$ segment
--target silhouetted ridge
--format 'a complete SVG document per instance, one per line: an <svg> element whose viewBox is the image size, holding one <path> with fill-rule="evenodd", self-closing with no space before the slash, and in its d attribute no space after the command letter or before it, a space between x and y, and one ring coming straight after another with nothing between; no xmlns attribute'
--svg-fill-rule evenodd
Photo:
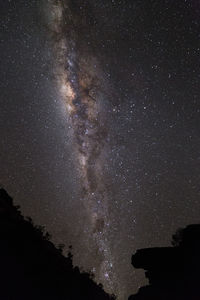
<svg viewBox="0 0 200 300"><path fill-rule="evenodd" d="M93 281L90 274L86 273L81 273L78 267L73 268L71 253L66 257L62 255L61 250L57 249L49 239L49 234L44 234L42 228L34 226L30 218L25 220L19 211L19 207L14 206L12 199L3 189L0 189L0 299L5 300L53 300L67 299L72 300L76 299L99 300L115 299L103 291L102 287Z"/></svg>
<svg viewBox="0 0 200 300"><path fill-rule="evenodd" d="M140 288L137 294L129 297L129 300L144 300L148 299L157 300L187 300L200 300L200 224L194 224L194 225L190 225L183 229L178 230L176 234L173 236L172 245L175 247L151 248L138 250L135 255L132 256L132 265L136 268L141 268L145 270L145 274L149 281L150 285Z"/></svg>

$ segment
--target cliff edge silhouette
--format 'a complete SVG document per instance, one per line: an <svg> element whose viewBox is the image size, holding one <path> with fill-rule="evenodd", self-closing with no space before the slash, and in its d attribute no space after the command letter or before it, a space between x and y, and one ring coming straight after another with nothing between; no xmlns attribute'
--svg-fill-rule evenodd
<svg viewBox="0 0 200 300"><path fill-rule="evenodd" d="M101 285L97 285L90 274L86 273L81 273L78 267L73 267L72 260L72 256L69 252L68 257L63 256L61 249L57 249L51 241L48 233L45 234L41 227L34 226L30 218L24 218L21 214L18 207L13 205L13 200L4 189L0 189L0 299L5 300L62 300L73 300L77 299L90 300L112 300L116 297L106 294Z"/></svg>

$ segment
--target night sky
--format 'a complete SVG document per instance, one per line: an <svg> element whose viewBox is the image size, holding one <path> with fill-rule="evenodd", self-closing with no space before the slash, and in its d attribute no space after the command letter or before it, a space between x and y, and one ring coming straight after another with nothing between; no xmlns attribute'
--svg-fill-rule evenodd
<svg viewBox="0 0 200 300"><path fill-rule="evenodd" d="M169 245L173 233L180 227L193 223L198 223L200 219L200 65L200 2L196 0L61 0L4 0L0 5L0 59L1 63L0 100L0 183L21 207L22 213L33 218L36 224L44 225L51 234L54 242L69 245L73 245L74 262L85 270L94 272L96 280L104 285L106 291L113 292L123 300L136 291L144 281L143 275L131 267L131 256L138 248Z"/></svg>

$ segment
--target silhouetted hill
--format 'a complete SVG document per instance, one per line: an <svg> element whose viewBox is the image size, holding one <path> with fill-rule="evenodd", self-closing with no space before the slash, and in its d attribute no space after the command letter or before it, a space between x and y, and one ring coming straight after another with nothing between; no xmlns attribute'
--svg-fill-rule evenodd
<svg viewBox="0 0 200 300"><path fill-rule="evenodd" d="M64 257L61 250L57 249L49 239L49 235L43 233L42 228L34 226L31 219L25 220L19 211L19 208L14 206L12 200L4 189L0 189L0 300L7 300L56 300L67 299L72 300L76 299L99 300L104 300L115 299L103 291L102 287L94 282L89 273L81 273L78 267L73 268L72 261L72 256Z"/></svg>
<svg viewBox="0 0 200 300"><path fill-rule="evenodd" d="M195 225L190 225L185 228L178 231L173 237L172 245L175 247L153 248L138 250L135 255L132 256L132 263L135 268L141 268L145 270L145 274L149 281L149 285L139 289L138 293L129 297L129 300L144 300L148 299L159 300L199 300L200 298L200 224Z"/></svg>

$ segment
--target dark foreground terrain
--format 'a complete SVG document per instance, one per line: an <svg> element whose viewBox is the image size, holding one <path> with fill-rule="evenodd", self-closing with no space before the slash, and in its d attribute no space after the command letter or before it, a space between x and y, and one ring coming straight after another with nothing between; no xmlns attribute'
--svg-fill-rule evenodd
<svg viewBox="0 0 200 300"><path fill-rule="evenodd" d="M135 268L141 268L145 270L145 274L149 281L149 285L140 288L137 294L129 297L129 300L200 300L200 224L194 225L190 225L185 228L178 231L173 237L172 245L175 247L151 248L138 250L132 258L132 263Z"/></svg>
<svg viewBox="0 0 200 300"><path fill-rule="evenodd" d="M15 207L11 198L4 189L0 189L0 300L58 300L65 299L73 300L77 299L98 300L110 300L114 298L104 292L102 286L96 284L93 280L91 274L85 273L81 273L78 267L73 268L72 261L72 256L69 252L68 258L63 255L61 249L57 249L49 239L49 235L44 233L41 227L34 226L31 219L25 219L21 214L18 207Z"/></svg>

